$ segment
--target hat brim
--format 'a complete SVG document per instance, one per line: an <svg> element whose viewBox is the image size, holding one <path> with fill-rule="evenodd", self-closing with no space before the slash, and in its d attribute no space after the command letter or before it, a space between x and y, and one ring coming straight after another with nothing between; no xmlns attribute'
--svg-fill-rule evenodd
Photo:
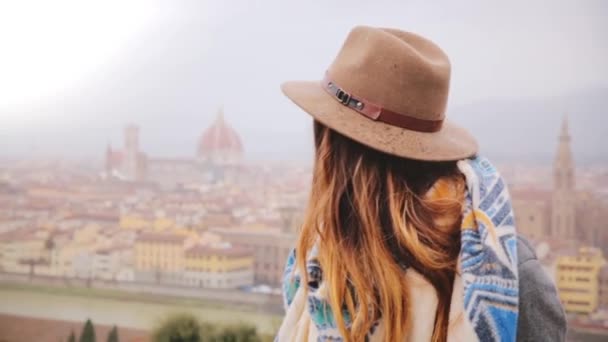
<svg viewBox="0 0 608 342"><path fill-rule="evenodd" d="M319 81L289 81L281 85L282 92L297 105L324 125L350 138L374 149L393 155L406 158L429 161L451 161L469 158L477 153L478 145L474 137L465 129L446 120L440 131L430 133L413 131L390 125L379 121L375 121L343 105L329 95L322 87Z"/></svg>

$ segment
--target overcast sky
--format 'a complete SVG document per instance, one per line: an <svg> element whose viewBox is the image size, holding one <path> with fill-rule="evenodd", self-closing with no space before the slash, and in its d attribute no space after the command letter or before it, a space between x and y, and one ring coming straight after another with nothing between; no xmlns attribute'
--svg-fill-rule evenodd
<svg viewBox="0 0 608 342"><path fill-rule="evenodd" d="M131 1L106 0L95 4L69 0L33 1L0 2L0 154L30 153L80 155L102 154L107 143L121 144L121 127L130 121L140 124L142 145L153 155L193 155L199 134L213 119L218 108L223 104L227 119L240 131L251 158L292 158L310 148L310 119L282 96L278 85L288 79L319 79L332 60L349 30L359 24L400 28L424 35L438 43L450 56L453 68L450 107L492 99L512 99L550 97L608 85L608 1L601 1L387 1L285 1ZM556 112L556 121L564 114Z"/></svg>

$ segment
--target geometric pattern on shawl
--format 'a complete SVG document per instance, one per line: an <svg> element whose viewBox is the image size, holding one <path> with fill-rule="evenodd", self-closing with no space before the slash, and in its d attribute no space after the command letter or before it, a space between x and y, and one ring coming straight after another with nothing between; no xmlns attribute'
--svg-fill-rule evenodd
<svg viewBox="0 0 608 342"><path fill-rule="evenodd" d="M462 223L460 260L464 291L464 300L465 312L480 341L515 341L517 329L519 292L517 260L517 241L514 217L510 197L505 183L491 163L485 158L478 157L473 159L459 161L458 167L465 176L467 183L466 205Z"/></svg>

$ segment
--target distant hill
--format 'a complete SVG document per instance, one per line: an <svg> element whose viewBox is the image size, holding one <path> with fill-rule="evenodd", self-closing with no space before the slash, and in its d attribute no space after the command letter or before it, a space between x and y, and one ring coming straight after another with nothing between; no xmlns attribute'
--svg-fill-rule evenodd
<svg viewBox="0 0 608 342"><path fill-rule="evenodd" d="M459 123L469 128L479 139L484 155L505 161L513 160L530 161L538 160L543 162L552 161L556 149L561 121L564 115L568 116L573 151L576 162L580 164L608 162L608 87L588 89L550 98L504 99L491 100L453 107L449 116Z"/></svg>

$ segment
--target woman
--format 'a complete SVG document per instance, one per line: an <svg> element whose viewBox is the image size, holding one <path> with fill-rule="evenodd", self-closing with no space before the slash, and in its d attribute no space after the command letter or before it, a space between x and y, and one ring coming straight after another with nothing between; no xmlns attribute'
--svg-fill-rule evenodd
<svg viewBox="0 0 608 342"><path fill-rule="evenodd" d="M442 50L433 43L415 34L391 29L357 27L351 31L338 55L321 82L288 82L281 87L288 97L313 117L316 155L311 196L298 243L287 263L283 288L287 312L277 336L278 341L533 341L560 341L565 339L565 319L554 286L544 273L529 246L516 235L509 196L503 181L488 161L475 155L478 148L474 138L465 130L445 120L450 74L449 60Z"/></svg>

